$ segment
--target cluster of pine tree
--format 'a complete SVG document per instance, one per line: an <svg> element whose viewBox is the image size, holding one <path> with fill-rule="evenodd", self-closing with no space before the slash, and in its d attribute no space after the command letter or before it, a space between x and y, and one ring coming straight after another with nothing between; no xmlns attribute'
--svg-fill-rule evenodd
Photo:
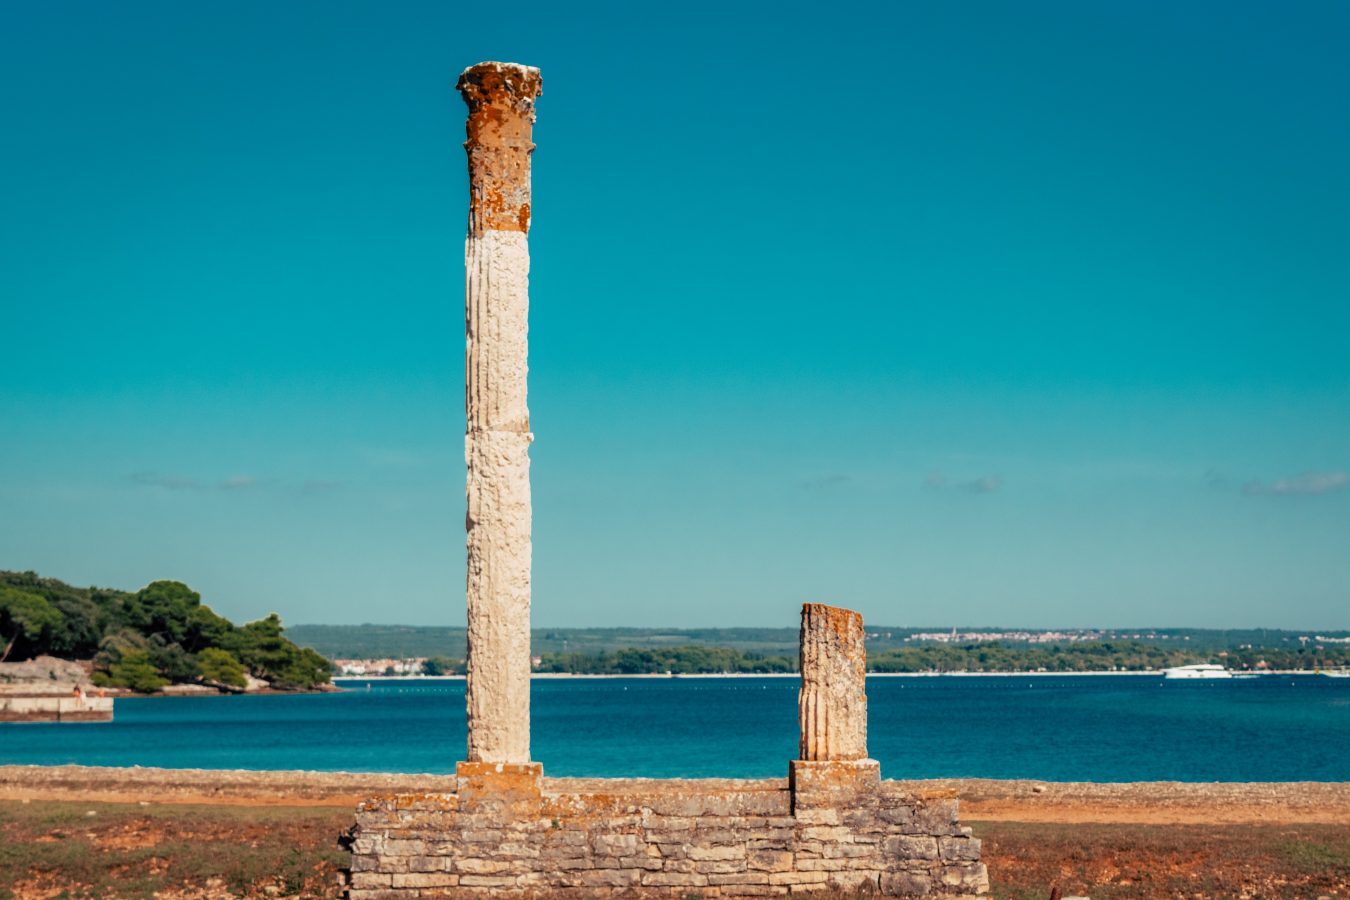
<svg viewBox="0 0 1350 900"><path fill-rule="evenodd" d="M282 690L310 689L331 681L331 663L312 649L299 647L283 636L282 620L275 614L239 627L201 603L200 595L178 581L157 581L135 592L98 588L78 588L28 572L0 572L0 661L47 655L68 659L93 659L95 683L149 692L173 683L204 683L226 689L244 688L248 674Z"/></svg>

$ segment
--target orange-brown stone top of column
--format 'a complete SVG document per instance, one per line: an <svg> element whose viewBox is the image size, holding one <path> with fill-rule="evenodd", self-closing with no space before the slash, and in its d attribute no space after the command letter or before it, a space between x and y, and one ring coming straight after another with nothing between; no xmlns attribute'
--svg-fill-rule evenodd
<svg viewBox="0 0 1350 900"><path fill-rule="evenodd" d="M539 69L512 63L484 62L468 68L461 74L457 86L469 108L466 148L469 158L471 202L470 215L470 234L479 235L486 230L528 232L530 217L530 155L533 151L532 128L535 118L535 101L542 93L542 80Z"/></svg>
<svg viewBox="0 0 1350 900"><path fill-rule="evenodd" d="M863 619L860 613L850 610L823 604L804 603L803 615L817 622L822 622L837 634L841 640L850 644L861 641L863 633Z"/></svg>

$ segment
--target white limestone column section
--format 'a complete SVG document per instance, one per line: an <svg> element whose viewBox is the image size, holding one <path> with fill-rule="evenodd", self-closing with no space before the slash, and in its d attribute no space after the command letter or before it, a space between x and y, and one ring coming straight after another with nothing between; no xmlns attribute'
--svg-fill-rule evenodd
<svg viewBox="0 0 1350 900"><path fill-rule="evenodd" d="M541 82L537 68L492 62L472 66L461 75L458 86L469 108L466 148L469 159L471 201L466 251L466 436L468 671L466 694L469 762L516 764L530 762L530 693L531 505L528 449L531 439L527 401L528 301L531 133Z"/></svg>
<svg viewBox="0 0 1350 900"><path fill-rule="evenodd" d="M466 435L468 668L466 699L468 722L468 761L520 763L530 762L530 636L532 513L528 449L532 440L526 406L528 281L529 261L526 234L491 230L467 240L467 376L469 380Z"/></svg>
<svg viewBox="0 0 1350 900"><path fill-rule="evenodd" d="M800 633L799 758L805 761L863 760L867 758L867 704L865 690L866 660L863 621L859 612L809 602L803 606Z"/></svg>

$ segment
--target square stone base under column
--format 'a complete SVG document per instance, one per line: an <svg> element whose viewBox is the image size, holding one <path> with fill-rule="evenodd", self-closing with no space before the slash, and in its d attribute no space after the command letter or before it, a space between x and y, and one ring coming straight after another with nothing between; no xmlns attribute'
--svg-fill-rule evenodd
<svg viewBox="0 0 1350 900"><path fill-rule="evenodd" d="M880 769L878 761L871 759L820 761L792 760L789 767L789 788L791 792L793 810L842 809L856 805L860 797L876 795L880 785Z"/></svg>
<svg viewBox="0 0 1350 900"><path fill-rule="evenodd" d="M542 764L534 762L521 764L474 762L458 762L456 768L459 809L466 811L488 808L494 811L514 811L525 814L540 807L542 791Z"/></svg>

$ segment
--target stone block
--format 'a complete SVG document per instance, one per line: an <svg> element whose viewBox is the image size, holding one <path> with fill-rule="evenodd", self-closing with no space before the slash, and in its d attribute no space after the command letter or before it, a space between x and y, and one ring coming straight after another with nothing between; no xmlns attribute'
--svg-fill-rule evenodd
<svg viewBox="0 0 1350 900"><path fill-rule="evenodd" d="M852 842L853 834L851 830L840 826L805 826L800 831L801 840L811 842L818 841L826 843L835 843Z"/></svg>
<svg viewBox="0 0 1350 900"><path fill-rule="evenodd" d="M941 873L941 881L946 887L961 889L965 892L976 893L982 893L988 890L988 880L986 867L981 863L966 863L945 866Z"/></svg>
<svg viewBox="0 0 1350 900"><path fill-rule="evenodd" d="M478 811L503 814L513 818L538 810L542 802L542 765L538 763L511 764L503 763L459 762L456 768L458 805L460 809L471 814Z"/></svg>
<svg viewBox="0 0 1350 900"><path fill-rule="evenodd" d="M450 856L436 855L428 855L419 857L410 857L407 861L407 868L410 873L425 872L441 872L448 871L452 860Z"/></svg>
<svg viewBox="0 0 1350 900"><path fill-rule="evenodd" d="M794 861L793 853L788 851L766 850L757 850L748 853L747 862L747 868L751 870L771 872L777 872L788 871L792 869Z"/></svg>
<svg viewBox="0 0 1350 900"><path fill-rule="evenodd" d="M708 878L709 885L749 885L756 884L767 885L769 881L768 873L763 872L740 872L742 873L710 874Z"/></svg>
<svg viewBox="0 0 1350 900"><path fill-rule="evenodd" d="M796 815L797 821L804 825L843 825L843 817L839 808L832 807L806 808L798 808Z"/></svg>
<svg viewBox="0 0 1350 900"><path fill-rule="evenodd" d="M932 891L932 880L927 874L905 871L900 872L882 873L880 877L880 889L883 894L894 896L902 896L925 895Z"/></svg>
<svg viewBox="0 0 1350 900"><path fill-rule="evenodd" d="M746 848L744 844L730 846L712 846L708 847L695 845L689 847L687 853L688 858L699 861L716 860L742 860L746 858Z"/></svg>
<svg viewBox="0 0 1350 900"><path fill-rule="evenodd" d="M968 860L979 861L981 852L981 840L968 837L945 837L938 838L939 852L942 859L963 861Z"/></svg>
<svg viewBox="0 0 1350 900"><path fill-rule="evenodd" d="M876 844L852 844L842 843L824 845L821 854L824 858L872 858L881 856Z"/></svg>
<svg viewBox="0 0 1350 900"><path fill-rule="evenodd" d="M426 852L426 846L423 841L415 840L390 839L385 842L384 856L402 857L423 856Z"/></svg>
<svg viewBox="0 0 1350 900"><path fill-rule="evenodd" d="M593 838L592 845L596 854L603 856L619 856L630 855L637 852L641 843L636 834L599 834Z"/></svg>
<svg viewBox="0 0 1350 900"><path fill-rule="evenodd" d="M643 873L636 869L597 869L580 873L580 883L587 887L606 887L625 888L639 884Z"/></svg>
<svg viewBox="0 0 1350 900"><path fill-rule="evenodd" d="M849 861L841 858L818 858L814 859L798 859L793 869L798 872L838 872L849 868Z"/></svg>
<svg viewBox="0 0 1350 900"><path fill-rule="evenodd" d="M392 875L392 887L397 888L421 888L452 887L458 884L459 876L447 873L408 873Z"/></svg>
<svg viewBox="0 0 1350 900"><path fill-rule="evenodd" d="M927 834L959 834L958 815L959 802L951 799L927 800L914 808L914 824Z"/></svg>
<svg viewBox="0 0 1350 900"><path fill-rule="evenodd" d="M504 888L514 887L516 882L516 876L466 875L459 877L459 885L463 887Z"/></svg>
<svg viewBox="0 0 1350 900"><path fill-rule="evenodd" d="M828 882L829 878L828 873L820 871L789 871L785 872L769 873L769 884L786 885L821 884Z"/></svg>
<svg viewBox="0 0 1350 900"><path fill-rule="evenodd" d="M356 889L370 889L388 887L392 885L393 876L389 874L364 871L359 872L353 871L351 877L351 888Z"/></svg>
<svg viewBox="0 0 1350 900"><path fill-rule="evenodd" d="M702 887L708 885L708 876L694 872L665 872L644 873L641 877L642 886L663 887Z"/></svg>
<svg viewBox="0 0 1350 900"><path fill-rule="evenodd" d="M512 860L476 857L454 859L453 864L454 871L461 874L474 875L496 875L511 872L517 867Z"/></svg>
<svg viewBox="0 0 1350 900"><path fill-rule="evenodd" d="M886 838L882 844L882 851L886 857L901 860L935 860L939 858L937 838L926 836L899 835Z"/></svg>
<svg viewBox="0 0 1350 900"><path fill-rule="evenodd" d="M350 868L352 872L359 872L378 871L380 859L372 854L371 850L365 853L354 853L351 860Z"/></svg>
<svg viewBox="0 0 1350 900"><path fill-rule="evenodd" d="M746 884L721 889L728 895L740 897L749 896L780 896L788 894L789 890L787 886L767 885L754 885Z"/></svg>
<svg viewBox="0 0 1350 900"><path fill-rule="evenodd" d="M833 874L831 878L831 884L846 891L870 890L875 891L879 886L879 873L860 871L846 871Z"/></svg>
<svg viewBox="0 0 1350 900"><path fill-rule="evenodd" d="M822 761L792 760L789 767L789 788L793 813L798 816L802 810L826 808L843 809L855 806L862 797L874 796L880 787L880 768L877 760L867 759L851 760L830 760Z"/></svg>

